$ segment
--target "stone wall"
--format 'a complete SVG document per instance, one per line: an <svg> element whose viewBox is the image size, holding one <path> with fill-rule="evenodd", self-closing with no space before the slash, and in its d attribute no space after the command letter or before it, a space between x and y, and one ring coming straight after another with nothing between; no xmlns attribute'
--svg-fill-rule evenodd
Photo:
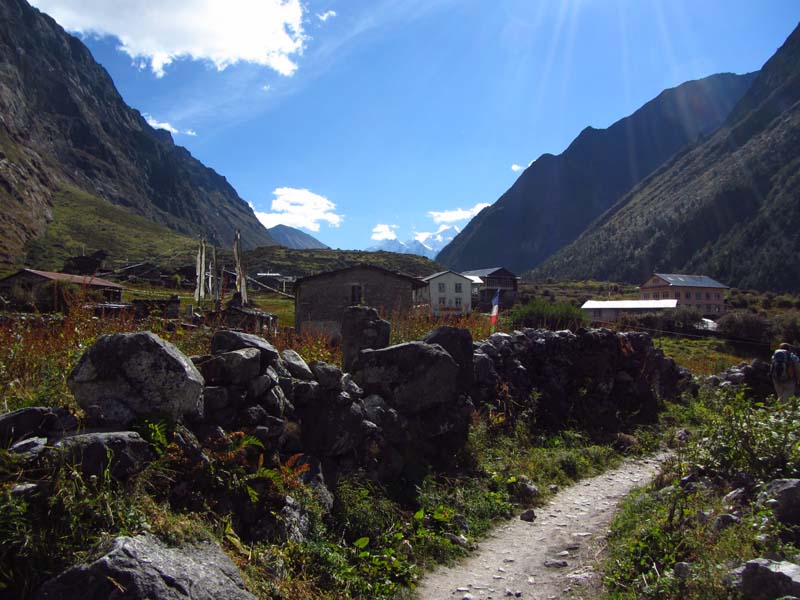
<svg viewBox="0 0 800 600"><path fill-rule="evenodd" d="M422 340L383 348L343 340L357 349L349 373L324 362L306 363L294 350L277 351L269 342L257 336L225 330L214 333L209 354L188 357L150 332L104 336L88 349L69 378L70 387L86 415L79 431L75 417L63 410L27 408L0 416L0 440L22 463L37 469L65 460L77 464L87 476L106 473L122 481L143 470L156 456L148 443L133 429L145 419L172 422L173 437L193 477L173 483L168 496L175 509L202 512L214 506L230 515L235 533L245 542L302 540L310 528L308 516L289 494L257 504L245 492L217 483L218 473L205 467L221 456L238 456L246 463L249 452L234 455L235 441L249 435L264 447L251 457L259 467L277 468L286 463L304 467L298 473L328 511L334 502L329 488L343 474L359 472L372 479L409 492L428 472L454 470L465 448L470 424L476 411L506 412L511 419L526 415L533 428L581 427L601 436L656 418L660 398L673 398L691 386L691 376L654 348L647 334L621 334L602 329L554 332L528 329L474 343L469 331L443 326ZM60 590L63 582L90 579L99 562L67 572L42 590ZM358 309L365 328L386 333L374 310ZM141 544L141 556L165 553L156 544L119 538L119 544ZM254 493L275 493L269 482L254 475L249 484ZM8 493L36 496L36 484L23 484ZM236 580L230 597L248 597ZM364 335L355 328L348 335Z"/></svg>

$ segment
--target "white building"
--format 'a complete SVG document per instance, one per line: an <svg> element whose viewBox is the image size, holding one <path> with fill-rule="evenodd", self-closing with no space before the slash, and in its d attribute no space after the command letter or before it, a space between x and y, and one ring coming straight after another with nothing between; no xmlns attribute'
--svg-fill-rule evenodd
<svg viewBox="0 0 800 600"><path fill-rule="evenodd" d="M472 279L453 271L445 271L433 274L422 279L428 285L417 292L417 303L430 303L432 314L436 316L448 314L470 314L472 305Z"/></svg>
<svg viewBox="0 0 800 600"><path fill-rule="evenodd" d="M607 322L611 322L615 321L624 313L631 313L654 312L664 310L674 310L679 302L675 299L666 299L664 300L617 300L603 301L589 300L584 303L581 308L592 321Z"/></svg>

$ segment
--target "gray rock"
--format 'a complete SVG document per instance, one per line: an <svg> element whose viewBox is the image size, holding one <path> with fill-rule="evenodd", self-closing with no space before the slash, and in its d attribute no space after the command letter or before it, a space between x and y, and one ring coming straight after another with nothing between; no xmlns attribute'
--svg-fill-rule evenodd
<svg viewBox="0 0 800 600"><path fill-rule="evenodd" d="M87 475L101 476L107 467L112 477L119 479L124 479L144 469L156 457L149 445L137 432L127 431L119 432L103 432L78 434L63 438L54 444L53 452L58 453L69 463L80 464L82 472Z"/></svg>
<svg viewBox="0 0 800 600"><path fill-rule="evenodd" d="M286 349L281 354L285 367L293 377L304 380L309 380L313 379L313 374L307 363L305 361L296 351L290 349Z"/></svg>
<svg viewBox="0 0 800 600"><path fill-rule="evenodd" d="M464 535L458 534L458 535L451 533L447 532L442 534L443 538L460 547L466 548L469 546L468 539Z"/></svg>
<svg viewBox="0 0 800 600"><path fill-rule="evenodd" d="M227 330L222 330L216 332L212 338L211 347L212 354L220 354L226 352L247 348L254 348L260 351L261 358L261 366L264 371L267 366L277 364L279 357L278 351L268 342L264 339L255 335Z"/></svg>
<svg viewBox="0 0 800 600"><path fill-rule="evenodd" d="M17 484L10 488L8 492L12 498L28 501L35 497L39 492L39 485L32 483L25 483L21 484Z"/></svg>
<svg viewBox="0 0 800 600"><path fill-rule="evenodd" d="M321 457L330 457L339 456L355 449L365 437L366 432L362 426L365 417L363 408L358 403L352 403L348 406L338 406L332 403L320 405L304 412L302 420L302 433L303 447L312 454Z"/></svg>
<svg viewBox="0 0 800 600"><path fill-rule="evenodd" d="M229 406L228 390L224 387L220 386L205 386L203 393L204 414L208 415Z"/></svg>
<svg viewBox="0 0 800 600"><path fill-rule="evenodd" d="M114 540L109 551L93 562L73 567L45 583L34 596L34 600L106 600L110 598L135 600L255 600L255 596L249 593L235 565L216 545L208 542L174 548L170 548L151 535L140 535L135 537L119 537Z"/></svg>
<svg viewBox="0 0 800 600"><path fill-rule="evenodd" d="M249 382L258 376L261 371L261 356L259 350L252 348L244 348L217 355L213 360L221 363L222 373L222 382L229 384L243 386L247 386Z"/></svg>
<svg viewBox="0 0 800 600"><path fill-rule="evenodd" d="M245 408L241 415L242 423L248 426L254 426L263 424L268 415L267 411L260 405L254 405Z"/></svg>
<svg viewBox="0 0 800 600"><path fill-rule="evenodd" d="M544 566L550 568L563 568L568 566L568 562L564 560L550 559L546 559L544 562Z"/></svg>
<svg viewBox="0 0 800 600"><path fill-rule="evenodd" d="M771 600L785 596L800 596L800 565L785 561L777 562L762 558L748 561L740 571L742 596L748 600Z"/></svg>
<svg viewBox="0 0 800 600"><path fill-rule="evenodd" d="M531 522L536 519L536 515L534 509L527 509L520 514L520 519L527 522Z"/></svg>
<svg viewBox="0 0 800 600"><path fill-rule="evenodd" d="M86 351L69 377L68 383L79 404L86 411L88 422L104 425L124 427L141 418L165 418L174 422L180 420L185 414L200 411L204 380L194 364L174 346L150 332L108 335L100 338Z"/></svg>
<svg viewBox="0 0 800 600"><path fill-rule="evenodd" d="M722 514L717 516L714 522L713 527L713 531L720 531L740 522L740 518L732 514Z"/></svg>
<svg viewBox="0 0 800 600"><path fill-rule="evenodd" d="M58 437L69 431L77 429L77 419L66 410L61 408L37 407L27 407L0 415L0 447L6 447L16 441L30 437Z"/></svg>
<svg viewBox="0 0 800 600"><path fill-rule="evenodd" d="M266 374L260 375L250 380L247 386L247 398L250 400L257 400L263 396L275 383L269 375Z"/></svg>
<svg viewBox="0 0 800 600"><path fill-rule="evenodd" d="M319 383L315 381L295 381L292 388L292 392L295 406L298 408L302 408L313 403L319 398L321 391Z"/></svg>
<svg viewBox="0 0 800 600"><path fill-rule="evenodd" d="M381 319L374 308L353 306L345 309L342 321L342 350L343 358L342 362L344 370L351 372L361 350L368 349L381 349L389 346L391 325L386 321Z"/></svg>
<svg viewBox="0 0 800 600"><path fill-rule="evenodd" d="M347 393L351 398L357 399L362 397L364 392L352 379L352 375L348 373L344 373L341 382L342 387L343 391Z"/></svg>
<svg viewBox="0 0 800 600"><path fill-rule="evenodd" d="M342 391L342 371L334 365L329 364L322 361L312 361L309 366L314 376L322 389L336 391Z"/></svg>
<svg viewBox="0 0 800 600"><path fill-rule="evenodd" d="M413 414L436 406L454 403L458 395L457 384L459 368L451 356L440 346L426 344L422 342L410 342L378 350L363 350L360 354L353 377L367 394L378 394L402 414Z"/></svg>
<svg viewBox="0 0 800 600"><path fill-rule="evenodd" d="M800 524L800 479L777 479L767 483L764 487L760 496L761 500L773 499L775 502L772 507L776 517L780 521L785 524L796 525Z"/></svg>
<svg viewBox="0 0 800 600"><path fill-rule="evenodd" d="M281 387L277 386L272 388L261 398L260 403L263 406L267 413L275 417L283 417L286 413L291 411L290 408L291 407L286 398Z"/></svg>
<svg viewBox="0 0 800 600"><path fill-rule="evenodd" d="M451 356L459 367L458 383L461 390L468 391L474 382L473 352L473 339L470 330L447 326L440 326L423 339L424 343L441 345Z"/></svg>
<svg viewBox="0 0 800 600"><path fill-rule="evenodd" d="M307 465L308 467L301 472L298 478L304 484L312 488L319 502L326 511L330 512L333 507L334 501L334 497L326 484L321 462L316 458L307 454L303 454L295 463L298 468Z"/></svg>
<svg viewBox="0 0 800 600"><path fill-rule="evenodd" d="M16 455L24 464L28 465L36 461L45 451L47 447L47 438L41 437L34 437L25 439L15 443L8 449L11 453Z"/></svg>

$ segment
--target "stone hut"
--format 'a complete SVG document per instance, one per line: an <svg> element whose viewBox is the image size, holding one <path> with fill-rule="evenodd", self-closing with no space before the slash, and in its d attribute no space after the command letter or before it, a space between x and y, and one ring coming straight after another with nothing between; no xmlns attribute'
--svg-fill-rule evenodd
<svg viewBox="0 0 800 600"><path fill-rule="evenodd" d="M309 331L323 332L333 336L340 334L343 315L348 306L363 305L378 307L383 311L408 310L413 306L415 291L427 286L425 282L413 276L388 270L377 266L363 264L326 272L298 279L295 284L295 326L298 333Z"/></svg>

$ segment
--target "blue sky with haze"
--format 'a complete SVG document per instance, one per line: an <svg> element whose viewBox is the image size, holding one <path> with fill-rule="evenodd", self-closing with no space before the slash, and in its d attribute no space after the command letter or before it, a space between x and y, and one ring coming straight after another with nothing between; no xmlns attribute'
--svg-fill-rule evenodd
<svg viewBox="0 0 800 600"><path fill-rule="evenodd" d="M669 87L718 72L745 73L760 68L800 21L800 2L793 0L726 1L588 0L250 0L33 0L33 4L82 37L98 61L108 70L126 102L172 133L175 141L226 178L269 226L282 222L303 229L334 248L365 248L393 235L402 240L452 224L462 227L477 209L496 200L519 176L519 170L544 152L560 153L585 126L605 128Z"/></svg>

